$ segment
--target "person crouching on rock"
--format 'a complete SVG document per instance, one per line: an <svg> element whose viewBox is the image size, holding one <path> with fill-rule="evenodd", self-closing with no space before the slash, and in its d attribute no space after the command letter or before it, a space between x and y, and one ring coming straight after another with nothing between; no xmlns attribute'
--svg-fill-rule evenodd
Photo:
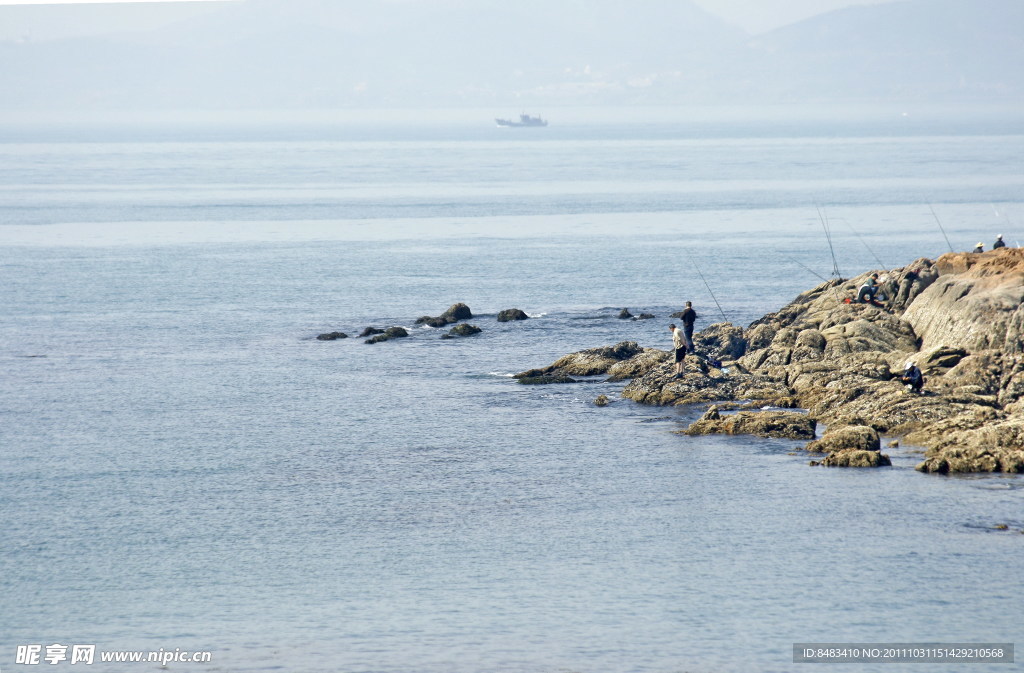
<svg viewBox="0 0 1024 673"><path fill-rule="evenodd" d="M881 305L875 301L875 296L878 291L878 273L873 273L865 282L861 287L857 297L857 303L870 303L877 306Z"/></svg>
<svg viewBox="0 0 1024 673"><path fill-rule="evenodd" d="M983 242L978 242L974 250L972 251L975 253L983 253L984 251L984 246Z"/></svg>
<svg viewBox="0 0 1024 673"><path fill-rule="evenodd" d="M684 360L687 352L686 340L683 332L677 328L675 324L670 324L668 329L672 332L673 338L674 357L675 367L675 373L673 378L677 379L682 377Z"/></svg>
<svg viewBox="0 0 1024 673"><path fill-rule="evenodd" d="M921 371L912 360L906 363L904 374L899 379L901 383L907 386L908 391L916 393L922 393L924 382L924 378Z"/></svg>

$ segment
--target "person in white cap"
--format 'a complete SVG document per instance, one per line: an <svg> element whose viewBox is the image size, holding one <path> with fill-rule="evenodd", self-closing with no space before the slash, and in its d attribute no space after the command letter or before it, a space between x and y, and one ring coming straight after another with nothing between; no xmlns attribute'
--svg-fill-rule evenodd
<svg viewBox="0 0 1024 673"><path fill-rule="evenodd" d="M921 371L916 365L915 361L908 361L905 366L905 372L899 377L900 382L906 385L908 391L916 393L922 393L924 382L924 378Z"/></svg>
<svg viewBox="0 0 1024 673"><path fill-rule="evenodd" d="M1004 235L1000 234L996 236L996 240L992 247L993 250L1005 247L1005 244L1003 240L1003 236Z"/></svg>

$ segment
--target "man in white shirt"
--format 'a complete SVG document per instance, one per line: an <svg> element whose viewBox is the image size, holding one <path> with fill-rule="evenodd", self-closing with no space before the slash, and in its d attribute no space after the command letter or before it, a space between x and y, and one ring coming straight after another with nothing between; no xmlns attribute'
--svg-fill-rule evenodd
<svg viewBox="0 0 1024 673"><path fill-rule="evenodd" d="M681 378L683 373L683 368L684 360L687 350L686 338L682 330L678 329L675 324L670 324L669 328L673 336L674 359L675 365L675 374L673 378Z"/></svg>

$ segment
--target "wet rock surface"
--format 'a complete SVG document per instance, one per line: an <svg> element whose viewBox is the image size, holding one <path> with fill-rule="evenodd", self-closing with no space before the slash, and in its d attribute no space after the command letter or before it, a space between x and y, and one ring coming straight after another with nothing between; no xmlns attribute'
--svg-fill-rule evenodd
<svg viewBox="0 0 1024 673"><path fill-rule="evenodd" d="M497 322L503 322L520 321L529 319L529 316L523 311L516 308L501 310L497 315Z"/></svg>
<svg viewBox="0 0 1024 673"><path fill-rule="evenodd" d="M330 341L348 338L348 335L342 332L335 331L337 332L324 333L317 336L317 340L326 341Z"/></svg>
<svg viewBox="0 0 1024 673"><path fill-rule="evenodd" d="M482 329L474 325L471 325L467 323L462 323L452 328L445 336L456 337L463 337L481 333Z"/></svg>

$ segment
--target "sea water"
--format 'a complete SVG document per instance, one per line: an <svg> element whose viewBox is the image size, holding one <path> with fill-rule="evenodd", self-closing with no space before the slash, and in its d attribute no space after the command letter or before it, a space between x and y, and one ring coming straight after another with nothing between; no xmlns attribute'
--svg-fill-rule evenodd
<svg viewBox="0 0 1024 673"><path fill-rule="evenodd" d="M13 125L0 136L0 512L0 670L35 670L15 663L22 645L95 645L98 651L208 651L209 664L170 663L169 670L244 672L792 672L794 642L1024 642L1019 580L1024 573L1024 480L1008 475L935 476L916 473L917 447L887 449L894 467L872 470L813 468L795 441L678 435L703 409L644 407L618 397L622 382L522 387L510 375L574 351L628 340L667 350L669 314L693 300L702 327L725 319L743 326L838 272L846 277L1004 238L1024 237L1024 124L965 116L920 121L902 115L833 119L621 120L569 111L545 129L495 129L482 118L261 124ZM483 333L451 340L413 322L462 301ZM363 327L405 326L412 336L371 346L356 337ZM99 671L155 670L156 664L105 664L39 664ZM532 316L525 322L497 323L496 312L515 306ZM857 671L920 670L911 664L858 664ZM655 321L619 320L620 309L656 314ZM325 343L315 336L337 329L353 338ZM973 664L971 671L1008 671L1007 664ZM929 671L963 670L959 665L930 664Z"/></svg>

